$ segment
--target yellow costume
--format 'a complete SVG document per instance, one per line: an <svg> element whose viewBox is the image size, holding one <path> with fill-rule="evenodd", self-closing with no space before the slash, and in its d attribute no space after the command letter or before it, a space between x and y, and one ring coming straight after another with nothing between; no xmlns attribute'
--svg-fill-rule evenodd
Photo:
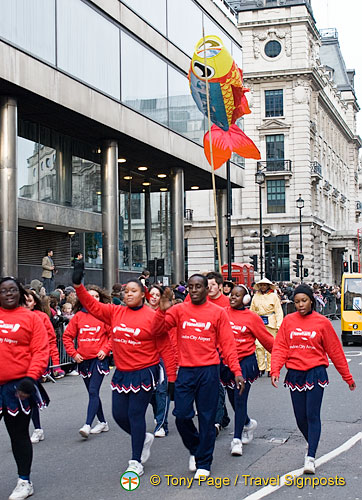
<svg viewBox="0 0 362 500"><path fill-rule="evenodd" d="M283 320L283 313L279 297L271 288L265 294L258 290L254 296L251 303L250 310L261 316L267 329L275 338L278 330ZM261 371L265 370L270 372L271 362L271 356L269 352L267 352L267 365L265 365L265 350L258 340L256 340L256 353L259 369ZM269 282L274 289L274 285L268 280L265 279L255 284L255 289L261 283Z"/></svg>

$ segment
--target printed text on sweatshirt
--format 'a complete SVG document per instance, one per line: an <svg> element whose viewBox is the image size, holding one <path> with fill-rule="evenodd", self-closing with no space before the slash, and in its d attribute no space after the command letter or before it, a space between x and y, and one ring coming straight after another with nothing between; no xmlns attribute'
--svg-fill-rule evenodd
<svg viewBox="0 0 362 500"><path fill-rule="evenodd" d="M21 306L14 309L8 309L0 308L0 385L26 376L37 380L41 376L48 364L49 354L48 336L43 323L39 316Z"/></svg>
<svg viewBox="0 0 362 500"><path fill-rule="evenodd" d="M285 317L275 339L271 361L271 375L278 377L281 369L284 363L287 369L304 370L308 370L317 366L323 365L328 367L329 363L327 354L346 383L351 384L353 381L343 349L337 335L328 319L316 312L303 316L297 312Z"/></svg>
<svg viewBox="0 0 362 500"><path fill-rule="evenodd" d="M236 377L241 374L240 366L238 360L234 338L227 315L225 310L207 301L201 305L195 305L190 302L186 303L178 304L172 307L165 313L158 310L153 325L153 331L170 331L175 326L178 355L178 362L180 366L187 367L196 367L214 365L220 362L219 355L216 348L220 345L226 362Z"/></svg>

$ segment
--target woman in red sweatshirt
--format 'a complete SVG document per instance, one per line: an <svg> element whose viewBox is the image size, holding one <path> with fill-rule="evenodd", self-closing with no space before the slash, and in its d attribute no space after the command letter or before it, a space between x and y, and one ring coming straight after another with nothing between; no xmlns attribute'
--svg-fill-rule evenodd
<svg viewBox="0 0 362 500"><path fill-rule="evenodd" d="M34 291L26 288L26 308L38 315L42 321L48 334L49 348L51 360L54 366L53 370L55 378L60 378L64 377L65 373L59 366L59 354L56 339L56 335L53 327L48 315L43 310L40 299ZM35 405L32 410L32 421L34 425L34 430L31 437L31 442L34 444L44 440L44 431L41 426L39 409L37 405ZM47 393L40 381L37 381L37 386L44 402L44 406L48 406L50 401ZM46 376L50 373L49 362L48 366L42 375L42 377Z"/></svg>
<svg viewBox="0 0 362 500"><path fill-rule="evenodd" d="M8 500L24 499L33 494L33 486L30 480L30 473L32 461L32 446L29 435L30 414L32 405L40 401L40 396L35 383L47 366L49 355L48 337L42 320L35 314L25 308L26 293L19 281L12 277L5 277L0 279L0 421L3 417L11 441L13 454L17 464L19 477L17 485Z"/></svg>
<svg viewBox="0 0 362 500"><path fill-rule="evenodd" d="M64 332L63 337L63 342L67 352L78 364L78 370L84 381L89 397L86 420L86 422L79 431L82 437L87 439L90 434L98 434L109 430L108 424L104 416L101 400L99 394L102 383L105 375L109 375L109 365L108 356L110 352L110 327L94 316L78 301L74 309L76 313L69 323ZM110 299L102 289L95 285L88 285L87 288L89 296L93 297L94 301L104 304L110 303ZM96 414L99 422L91 429ZM73 342L77 341L77 349Z"/></svg>
<svg viewBox="0 0 362 500"><path fill-rule="evenodd" d="M321 426L320 413L324 389L328 382L328 377L326 369L329 365L328 356L330 357L334 365L352 392L357 387L351 375L340 341L329 320L315 311L315 301L311 287L302 284L297 287L294 293L294 302L297 312L286 316L277 334L274 344L271 362L271 382L274 387L278 386L280 371L284 364L288 370L283 384L290 389L292 403L297 425L307 442L308 448L304 465L304 473L315 474L315 456L321 433Z"/></svg>
<svg viewBox="0 0 362 500"><path fill-rule="evenodd" d="M253 438L253 433L257 426L256 420L249 418L247 412L247 405L250 388L252 383L258 378L259 374L258 364L255 353L256 348L255 343L256 338L268 352L272 352L274 338L267 330L261 318L255 313L246 308L251 299L248 289L243 285L235 285L232 290L229 298L230 304L226 309L230 322L231 328L234 334L240 366L245 382L245 388L241 396L235 385L234 378L232 373L227 366L223 371L222 376L223 382L227 384L227 389L229 400L235 412L234 425L234 438L231 443L231 454L234 456L242 456L242 444L249 444Z"/></svg>
<svg viewBox="0 0 362 500"><path fill-rule="evenodd" d="M176 366L170 343L166 334L160 339L151 333L151 327L155 314L152 309L144 305L145 290L140 280L129 280L126 284L124 295L125 307L108 304L101 304L92 298L81 283L81 273L73 272L73 281L79 299L91 314L112 327L111 344L116 370L111 383L112 391L112 410L113 416L118 425L132 437L132 455L127 471L132 471L142 476L144 470L143 465L148 459L150 455L150 450L154 437L152 433L146 433L146 427L145 414L158 380L159 374L160 353L164 361L168 378L171 383L176 377ZM161 348L159 341L163 343Z"/></svg>

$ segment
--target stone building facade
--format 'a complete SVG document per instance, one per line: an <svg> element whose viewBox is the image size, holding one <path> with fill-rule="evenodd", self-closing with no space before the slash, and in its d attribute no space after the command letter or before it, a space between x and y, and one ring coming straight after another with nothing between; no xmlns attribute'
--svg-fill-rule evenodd
<svg viewBox="0 0 362 500"><path fill-rule="evenodd" d="M229 2L238 12L238 25L243 41L243 67L245 83L250 89L248 99L252 113L244 118L244 132L255 141L261 152L261 161L245 160L244 188L233 190L233 206L232 229L234 262L249 262L252 255L257 255L260 269L259 248L259 187L254 180L257 168L264 172L265 180L261 187L263 232L264 268L268 277L275 280L292 280L296 278L292 263L300 252L300 229L302 225L303 268L309 270L305 281L340 282L343 260L350 265L357 260L357 227L361 211L361 198L359 192L359 151L361 140L356 131L356 115L359 109L353 85L354 71L346 68L340 49L336 29L317 31L310 1L282 0L238 1ZM187 197L187 207L193 210L193 223L186 230L189 271L213 266L215 229L212 220L212 195L195 196L191 191ZM295 201L301 196L304 202L300 227L300 212Z"/></svg>

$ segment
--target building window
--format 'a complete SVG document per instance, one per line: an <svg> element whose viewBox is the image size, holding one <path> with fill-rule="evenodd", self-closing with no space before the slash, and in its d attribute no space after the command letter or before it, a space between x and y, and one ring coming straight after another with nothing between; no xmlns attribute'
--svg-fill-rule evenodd
<svg viewBox="0 0 362 500"><path fill-rule="evenodd" d="M285 182L284 178L279 180L267 180L267 213L285 213Z"/></svg>
<svg viewBox="0 0 362 500"><path fill-rule="evenodd" d="M273 281L289 281L290 279L289 245L289 235L278 235L280 236L265 238L265 272L267 278Z"/></svg>
<svg viewBox="0 0 362 500"><path fill-rule="evenodd" d="M132 220L135 219L141 219L141 194L139 193L131 193L131 216ZM128 220L128 199L125 206L125 219Z"/></svg>
<svg viewBox="0 0 362 500"><path fill-rule="evenodd" d="M281 50L281 44L277 41L273 40L268 42L267 43L265 46L265 53L268 57L273 58L277 57L280 54Z"/></svg>
<svg viewBox="0 0 362 500"><path fill-rule="evenodd" d="M265 91L265 116L270 117L283 116L283 90L281 89L279 90L269 90Z"/></svg>
<svg viewBox="0 0 362 500"><path fill-rule="evenodd" d="M273 135L266 136L266 150L267 170L269 171L284 170L284 134L277 134Z"/></svg>

